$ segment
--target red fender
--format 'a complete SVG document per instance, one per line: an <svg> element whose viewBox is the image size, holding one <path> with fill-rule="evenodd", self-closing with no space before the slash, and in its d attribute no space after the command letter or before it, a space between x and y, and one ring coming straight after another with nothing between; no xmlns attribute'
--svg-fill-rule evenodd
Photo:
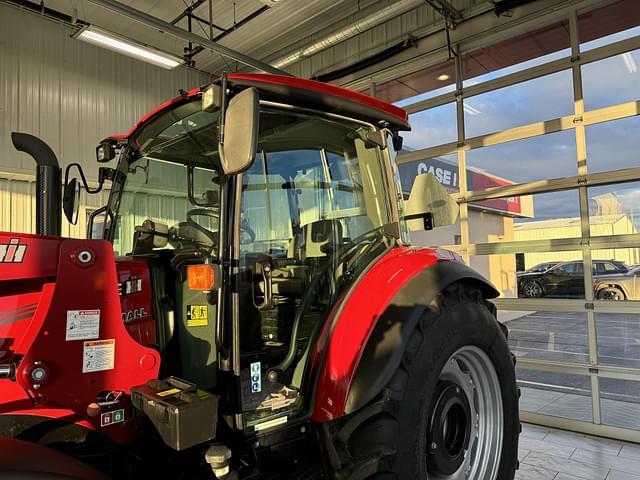
<svg viewBox="0 0 640 480"><path fill-rule="evenodd" d="M312 358L313 365L319 365L324 354L324 363L321 368L312 420L319 422L329 421L343 416L350 388L364 348L378 320L399 290L420 272L438 262L455 260L454 254L443 250L436 249L405 247L398 247L389 251L373 264L351 291L348 296L331 314L315 347Z"/></svg>

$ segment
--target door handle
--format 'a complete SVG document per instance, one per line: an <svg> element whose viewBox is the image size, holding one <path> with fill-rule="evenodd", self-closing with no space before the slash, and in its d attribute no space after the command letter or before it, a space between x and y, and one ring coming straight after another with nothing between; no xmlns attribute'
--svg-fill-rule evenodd
<svg viewBox="0 0 640 480"><path fill-rule="evenodd" d="M273 307L272 275L272 265L267 261L261 261L256 263L256 274L261 275L264 287L263 298L262 302L256 302L256 281L253 282L253 298L254 304L258 310L262 311L272 309Z"/></svg>

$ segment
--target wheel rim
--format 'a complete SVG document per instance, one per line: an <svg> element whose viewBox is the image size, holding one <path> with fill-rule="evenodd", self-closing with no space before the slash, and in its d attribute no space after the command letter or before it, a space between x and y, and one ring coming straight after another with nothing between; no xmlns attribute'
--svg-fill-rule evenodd
<svg viewBox="0 0 640 480"><path fill-rule="evenodd" d="M623 300L623 298L620 293L620 292L612 290L605 290L600 293L599 297L604 300L615 300L613 301Z"/></svg>
<svg viewBox="0 0 640 480"><path fill-rule="evenodd" d="M428 426L426 448L426 460L429 479L440 480L493 480L497 478L503 439L503 408L500 384L496 371L489 357L479 348L472 346L465 346L454 353L446 363L440 374L437 386L437 396Z"/></svg>
<svg viewBox="0 0 640 480"><path fill-rule="evenodd" d="M540 296L541 292L541 288L538 284L534 282L529 282L525 287L525 295L529 297L536 297Z"/></svg>

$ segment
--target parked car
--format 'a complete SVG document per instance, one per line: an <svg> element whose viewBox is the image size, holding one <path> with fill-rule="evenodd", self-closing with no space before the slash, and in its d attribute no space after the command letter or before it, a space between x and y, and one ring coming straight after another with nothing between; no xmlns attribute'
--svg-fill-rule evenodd
<svg viewBox="0 0 640 480"><path fill-rule="evenodd" d="M578 297L584 296L584 273L582 261L570 261L559 263L554 267L542 272L522 273L517 278L519 297L537 298L545 296ZM614 260L593 260L592 264L594 279L599 279L604 275L620 275L628 273L630 269L625 263Z"/></svg>
<svg viewBox="0 0 640 480"><path fill-rule="evenodd" d="M515 273L518 277L525 274L532 273L540 273L545 272L561 263L562 262L555 261L546 262L540 263L526 270Z"/></svg>
<svg viewBox="0 0 640 480"><path fill-rule="evenodd" d="M597 282L594 282L594 298L601 300L640 300L640 267L636 267L625 273L619 273L615 274L603 275L597 277Z"/></svg>

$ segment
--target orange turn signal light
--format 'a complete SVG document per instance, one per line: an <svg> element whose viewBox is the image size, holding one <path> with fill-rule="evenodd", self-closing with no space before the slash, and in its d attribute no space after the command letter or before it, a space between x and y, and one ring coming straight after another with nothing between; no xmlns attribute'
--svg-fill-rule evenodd
<svg viewBox="0 0 640 480"><path fill-rule="evenodd" d="M187 265L187 278L188 288L192 290L209 291L214 289L215 281L215 272L213 266L209 264L205 264L201 265Z"/></svg>

